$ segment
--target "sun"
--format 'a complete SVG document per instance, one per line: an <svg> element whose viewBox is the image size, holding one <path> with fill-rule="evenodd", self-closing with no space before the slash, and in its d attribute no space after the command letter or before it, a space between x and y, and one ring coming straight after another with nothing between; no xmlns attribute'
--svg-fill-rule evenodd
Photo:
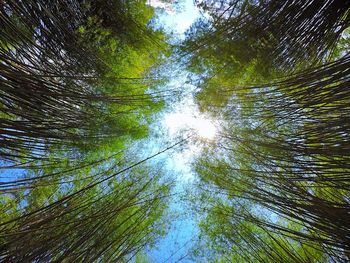
<svg viewBox="0 0 350 263"><path fill-rule="evenodd" d="M209 140L213 140L215 138L217 131L216 127L215 126L212 121L209 120L204 118L205 117L200 116L193 119L193 127L196 131L199 137L203 139Z"/></svg>
<svg viewBox="0 0 350 263"><path fill-rule="evenodd" d="M217 129L212 121L206 118L198 112L194 115L193 113L183 112L178 112L176 113L172 113L168 114L165 118L165 126L169 129L170 135L174 135L182 130L190 130L194 131L197 136L202 139L207 140L213 140L217 133Z"/></svg>

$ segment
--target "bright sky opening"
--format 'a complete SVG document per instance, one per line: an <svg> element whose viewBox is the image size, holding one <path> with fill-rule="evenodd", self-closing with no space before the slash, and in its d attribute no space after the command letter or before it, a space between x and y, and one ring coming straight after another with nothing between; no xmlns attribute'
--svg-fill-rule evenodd
<svg viewBox="0 0 350 263"><path fill-rule="evenodd" d="M183 130L189 130L194 131L197 136L201 139L210 140L214 140L217 131L215 125L208 119L204 118L204 116L200 114L195 115L191 112L177 112L168 114L165 118L165 123L171 135L175 135Z"/></svg>
<svg viewBox="0 0 350 263"><path fill-rule="evenodd" d="M175 139L183 130L186 136L191 132L195 134L196 138L206 141L211 141L215 139L216 132L216 128L212 121L211 121L200 113L196 104L193 100L192 96L186 96L186 98L172 111L165 114L161 125L168 130L169 140ZM166 236L157 243L156 247L149 252L151 262L159 263L168 262L176 262L180 259L182 263L192 263L192 260L183 258L188 252L192 244L190 241L198 237L198 230L195 222L193 218L186 216L183 218L174 220L171 225L171 229ZM181 8L177 9L174 5L175 1L170 2L169 4L155 0L149 0L148 4L159 9L163 10L157 18L157 25L176 38L181 39L185 38L185 32L200 15L198 8L194 5L193 0L180 0ZM177 182L176 191L181 190L188 183L196 179L191 167L194 156L201 152L201 147L194 143L189 143L182 151L173 152L172 157L167 159L167 168L177 174ZM182 90L185 86L186 74L178 74L168 85L173 88L180 87ZM174 199L171 204L172 209L179 211L184 210L183 204L178 200ZM188 86L185 88L187 92L196 88Z"/></svg>
<svg viewBox="0 0 350 263"><path fill-rule="evenodd" d="M172 31L178 35L183 38L184 37L183 33L189 28L195 19L199 17L199 11L197 7L193 4L193 0L185 0L181 1L181 10L175 10L174 5L176 1L175 0L168 3L161 2L157 0L148 0L148 4L156 8L162 8L166 14L158 17L158 23L164 26L167 31L170 32Z"/></svg>

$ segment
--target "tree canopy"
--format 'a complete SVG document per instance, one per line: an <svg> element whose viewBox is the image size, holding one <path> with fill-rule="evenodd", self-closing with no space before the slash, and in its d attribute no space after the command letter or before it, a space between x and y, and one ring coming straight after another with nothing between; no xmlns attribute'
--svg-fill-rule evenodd
<svg viewBox="0 0 350 263"><path fill-rule="evenodd" d="M174 41L157 24L156 11L147 0L75 0L61 1L31 0L21 1L5 0L0 3L0 262L151 262L147 253L166 232L173 218L168 218L170 205L174 200L175 179L157 156L191 143L201 146L192 165L196 177L186 197L192 216L197 220L200 231L199 239L192 242L192 260L198 262L350 262L350 121L350 0L267 0L261 1L239 0L197 0L196 5L202 14L185 33L185 39ZM191 133L182 138L162 138L162 143L150 132L151 128L162 129L159 120L179 95L186 97L188 83L196 88L192 94L201 113L219 123L214 139L199 139ZM187 84L171 89L165 84L176 79L175 66L187 77ZM160 1L181 9L178 1Z"/></svg>
<svg viewBox="0 0 350 263"><path fill-rule="evenodd" d="M182 48L182 52L189 57L188 69L203 76L197 84L200 88L196 96L201 109L220 119L222 124L217 140L195 164L195 169L202 180L201 187L204 196L198 206L203 206L205 216L202 220L202 230L212 248L220 253L216 260L227 262L343 262L349 260L349 198L348 164L349 140L348 66L349 46L348 30L349 24L349 3L341 1L230 1L201 1L200 5L212 18L205 21L198 21L189 32L188 37Z"/></svg>

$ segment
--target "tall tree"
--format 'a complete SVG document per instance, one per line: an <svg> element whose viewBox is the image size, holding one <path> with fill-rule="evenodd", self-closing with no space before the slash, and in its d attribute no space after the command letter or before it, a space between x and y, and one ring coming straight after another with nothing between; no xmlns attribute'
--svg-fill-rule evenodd
<svg viewBox="0 0 350 263"><path fill-rule="evenodd" d="M95 145L129 134L137 137L142 129L139 119L144 118L153 110L159 108L159 95L148 91L151 76L145 76L149 70L164 53L166 48L163 35L151 29L147 25L153 14L152 8L146 5L145 1L98 1L71 1L65 2L55 1L1 1L1 37L0 41L1 79L1 155L3 159L13 161L39 158L48 146L55 145L86 147L91 141Z"/></svg>
<svg viewBox="0 0 350 263"><path fill-rule="evenodd" d="M284 262L283 253L273 255L268 248L277 245L284 251L291 262L337 261L349 260L349 207L349 130L347 118L349 111L349 95L347 91L349 75L347 33L349 25L349 3L341 1L221 1L221 6L211 1L204 1L201 5L205 11L212 15L212 19L205 22L206 26L200 21L191 30L182 51L184 55L189 55L189 69L202 76L197 83L201 88L197 95L198 102L202 110L210 112L223 121L222 129L212 150L196 163L197 172L207 186L203 191L221 192L224 202L208 209L208 218L214 218L214 233L210 228L203 228L204 233L210 234L212 239L217 240L221 238L245 257L247 261ZM308 247L317 252L306 255L299 247ZM262 216L266 211L278 218L278 222ZM219 227L215 222L232 226L227 229ZM236 233L244 240L235 238ZM240 220L244 225L236 225Z"/></svg>
<svg viewBox="0 0 350 263"><path fill-rule="evenodd" d="M165 224L162 218L171 184L159 180L163 171L145 166L145 162L170 148L139 161L139 154L130 151L132 141L146 137L153 114L163 107L163 94L157 87L161 81L153 69L166 57L168 47L163 33L155 30L150 26L154 11L145 1L121 1L117 0L87 1L0 1L0 159L3 178L0 185L0 230L0 262L95 262L128 261L147 245L151 245L163 232Z"/></svg>

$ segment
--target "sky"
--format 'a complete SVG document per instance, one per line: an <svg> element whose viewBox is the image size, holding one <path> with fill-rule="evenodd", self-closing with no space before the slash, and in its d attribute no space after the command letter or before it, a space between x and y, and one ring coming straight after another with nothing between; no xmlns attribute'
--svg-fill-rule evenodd
<svg viewBox="0 0 350 263"><path fill-rule="evenodd" d="M148 2L151 6L161 8L164 13L158 17L157 22L164 27L167 32L172 32L179 37L184 37L184 32L189 28L196 18L197 18L201 15L197 7L194 5L193 0L178 0L172 2L179 2L179 8L174 7L174 5L165 4L157 0L149 0Z"/></svg>
<svg viewBox="0 0 350 263"><path fill-rule="evenodd" d="M158 242L155 248L148 251L148 256L151 262L158 263L165 263L180 262L184 263L195 262L186 257L193 242L198 236L198 230L196 222L191 214L186 213L187 209L185 204L175 197L170 205L170 210L175 216L167 235ZM215 136L216 129L214 124L207 118L200 114L191 94L189 93L174 109L164 115L162 122L162 126L168 130L168 134L170 138L174 138L183 131L193 133L199 138L206 140L212 140ZM170 5L166 5L156 0L150 0L149 4L158 8L157 26L161 27L169 34L178 39L184 39L184 33L200 15L199 11L195 6L192 0L180 0L180 9ZM189 144L186 148L181 151L175 152L166 160L167 169L173 172L176 176L177 185L173 191L183 193L184 189L195 180L195 176L191 170L190 164L193 159L200 151L199 145ZM186 74L180 74L176 79L172 79L170 85L180 89L184 89ZM195 87L186 87L186 90L194 90Z"/></svg>

